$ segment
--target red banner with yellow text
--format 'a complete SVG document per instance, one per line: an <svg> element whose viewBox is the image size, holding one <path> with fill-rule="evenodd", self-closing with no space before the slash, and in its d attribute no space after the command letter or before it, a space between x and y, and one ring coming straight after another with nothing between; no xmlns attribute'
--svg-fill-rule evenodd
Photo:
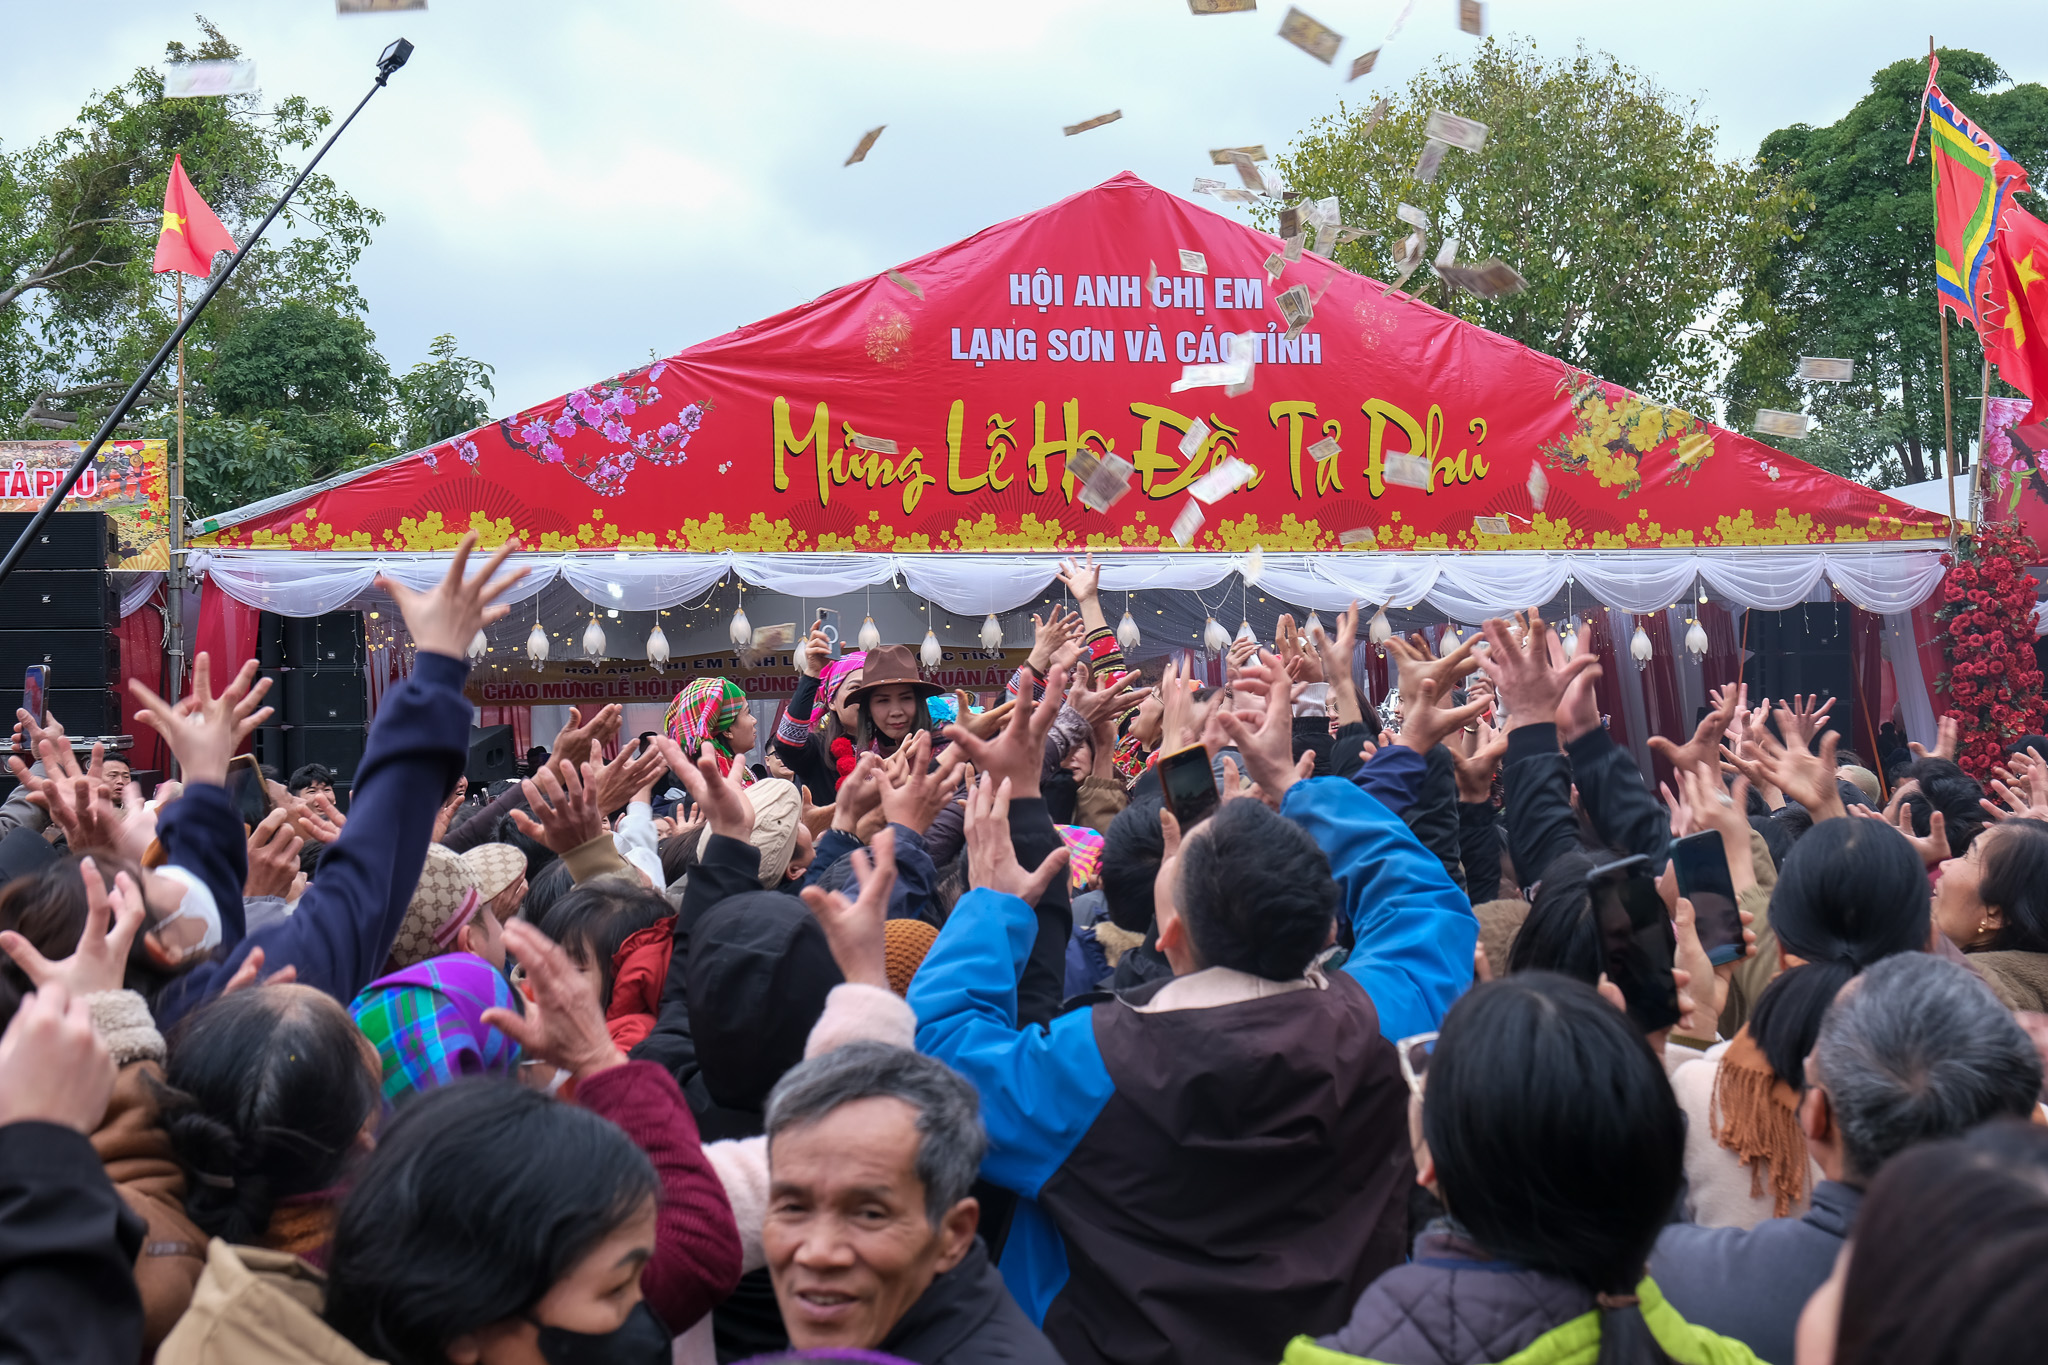
<svg viewBox="0 0 2048 1365"><path fill-rule="evenodd" d="M206 522L212 544L320 549L442 549L474 526L488 543L515 532L531 548L944 552L1006 549L1178 549L1170 530L1194 480L1233 455L1257 471L1250 483L1209 506L1187 549L1458 550L1795 544L1939 537L1946 523L1679 410L1661 407L1310 254L1267 276L1278 240L1126 175L764 321L320 490ZM1080 454L1117 454L1136 466L1132 492L1101 513L1084 507L1068 463ZM1171 392L1184 368L1248 349L1258 356L1250 391L1231 398L1219 386ZM1296 337L1282 332L1276 294L1298 283L1316 296L1313 318Z"/></svg>

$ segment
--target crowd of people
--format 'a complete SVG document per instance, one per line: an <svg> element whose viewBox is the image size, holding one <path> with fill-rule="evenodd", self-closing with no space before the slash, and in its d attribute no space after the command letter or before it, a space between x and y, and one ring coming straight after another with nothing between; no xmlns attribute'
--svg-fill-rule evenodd
<svg viewBox="0 0 2048 1365"><path fill-rule="evenodd" d="M133 690L180 772L148 796L105 754L81 763L56 719L18 718L17 790L0 815L0 1360L407 1365L830 1359L946 1365L1242 1362L1246 1365L1719 1365L2031 1360L2048 1318L2048 740L2029 740L1983 785L1955 765L1952 729L1924 751L1884 731L1870 766L1842 749L1825 704L1720 688L1693 734L1651 740L1673 777L1659 796L1598 714L1596 658L1571 654L1535 611L1493 621L1446 653L1391 639L1391 697L1361 695L1358 617L1233 651L1223 685L1129 666L1101 610L1092 562L1062 567L1074 610L1048 614L999 706L943 693L899 644L843 655L814 632L794 699L761 736L737 684L702 678L680 690L661 735L621 736L618 707L574 717L522 782L469 794L466 647L522 573L501 549L471 573L472 534L432 592L381 579L417 648L411 674L384 694L343 806L330 773L295 773L258 817L231 796L231 767L269 711L253 660L219 687L205 654L182 701ZM1681 894L1678 843L1726 871L1725 895Z"/></svg>

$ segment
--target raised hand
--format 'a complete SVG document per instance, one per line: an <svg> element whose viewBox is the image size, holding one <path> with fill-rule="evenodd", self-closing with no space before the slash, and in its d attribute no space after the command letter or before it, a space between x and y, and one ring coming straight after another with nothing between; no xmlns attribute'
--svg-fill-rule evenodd
<svg viewBox="0 0 2048 1365"><path fill-rule="evenodd" d="M262 971L265 961L265 951L261 946L252 947L234 972L221 987L219 995L223 997L255 985L291 984L296 982L296 966L290 963L264 976Z"/></svg>
<svg viewBox="0 0 2048 1365"><path fill-rule="evenodd" d="M332 798L323 793L291 801L286 808L293 824L304 839L331 845L338 839L346 822L346 818L333 803Z"/></svg>
<svg viewBox="0 0 2048 1365"><path fill-rule="evenodd" d="M269 896L287 897L300 868L300 853L305 843L290 823L290 809L280 806L268 813L248 835L248 870L244 890L244 897Z"/></svg>
<svg viewBox="0 0 2048 1365"><path fill-rule="evenodd" d="M1788 799L1797 801L1810 811L1815 822L1847 815L1837 784L1835 756L1840 736L1831 730L1822 734L1818 754L1810 750L1802 743L1782 744L1761 728L1755 734L1758 773ZM1782 706L1776 713L1782 733L1792 733L1791 712Z"/></svg>
<svg viewBox="0 0 2048 1365"><path fill-rule="evenodd" d="M719 774L716 754L707 746L693 762L684 756L679 745L672 737L660 736L652 744L651 751L664 760L682 784L698 810L707 820L712 832L745 842L751 836L755 822L753 806L737 776L738 768L735 764L730 774Z"/></svg>
<svg viewBox="0 0 2048 1365"><path fill-rule="evenodd" d="M1321 657L1321 672L1329 687L1330 711L1343 725L1363 720L1363 710L1352 675L1352 663L1355 653L1359 621L1359 605L1355 600L1337 619L1336 637L1320 636L1314 641Z"/></svg>
<svg viewBox="0 0 2048 1365"><path fill-rule="evenodd" d="M86 857L77 865L87 899L86 923L72 955L52 962L22 935L11 930L0 932L0 951L4 951L38 989L54 983L76 997L123 987L128 954L146 913L141 893L127 871L117 873L111 897L93 859Z"/></svg>
<svg viewBox="0 0 2048 1365"><path fill-rule="evenodd" d="M0 1128L18 1122L50 1122L90 1136L104 1118L116 1077L110 1054L93 1029L88 1004L55 980L25 998L0 1040Z"/></svg>
<svg viewBox="0 0 2048 1365"><path fill-rule="evenodd" d="M257 678L258 661L248 660L217 698L211 692L211 660L203 651L194 660L191 695L173 706L137 679L130 679L130 692L145 709L134 716L164 736L182 768L185 781L225 785L230 760L247 737L273 714L273 708L257 706L270 687L271 678Z"/></svg>
<svg viewBox="0 0 2048 1365"><path fill-rule="evenodd" d="M1938 809L1931 810L1928 833L1924 835L1917 834L1914 827L1913 810L1909 805L1901 804L1896 811L1896 826L1912 846L1926 867L1935 867L1953 856L1947 839L1944 814Z"/></svg>
<svg viewBox="0 0 2048 1365"><path fill-rule="evenodd" d="M1507 748L1507 732L1481 719L1470 755L1455 756L1454 769L1459 801L1466 804L1475 804L1490 801L1493 779Z"/></svg>
<svg viewBox="0 0 2048 1365"><path fill-rule="evenodd" d="M1089 725L1098 745L1102 743L1106 732L1113 744L1115 722L1118 716L1143 702L1154 691L1149 687L1134 687L1140 678L1136 673L1126 672L1109 685L1083 689L1079 688L1080 676L1076 677L1077 688L1066 699Z"/></svg>
<svg viewBox="0 0 2048 1365"><path fill-rule="evenodd" d="M616 756L597 770L594 803L601 812L610 812L624 807L644 789L649 787L670 764L656 742L651 742L643 751L631 746L622 747Z"/></svg>
<svg viewBox="0 0 2048 1365"><path fill-rule="evenodd" d="M103 777L103 747L95 743L87 769L81 770L60 728L53 739L46 737L39 741L45 776L38 776L12 757L8 764L26 789L28 802L44 809L72 848L109 847L139 863L155 834L156 812L146 809L137 784L128 783L123 793L123 805L117 810L111 803Z"/></svg>
<svg viewBox="0 0 2048 1365"><path fill-rule="evenodd" d="M1943 715L1938 719L1937 742L1932 750L1928 750L1918 743L1909 741L1908 748L1915 760L1934 757L1953 761L1958 750L1960 741L1959 729L1954 718L1948 715Z"/></svg>
<svg viewBox="0 0 2048 1365"><path fill-rule="evenodd" d="M1289 788L1302 778L1292 746L1291 685L1280 662L1269 653L1247 669L1248 694L1264 693L1264 710L1220 713L1215 723L1243 757L1248 778L1257 785L1262 798L1277 809Z"/></svg>
<svg viewBox="0 0 2048 1365"><path fill-rule="evenodd" d="M1715 699L1714 707L1700 720L1691 739L1681 746L1660 735L1650 735L1648 743L1653 752L1663 756L1674 769L1689 769L1714 760L1722 738L1736 718L1739 696L1735 688L1723 688Z"/></svg>
<svg viewBox="0 0 2048 1365"><path fill-rule="evenodd" d="M595 988L556 943L527 921L514 919L504 926L505 945L522 966L532 995L524 1015L497 1006L483 1011L481 1020L517 1042L528 1058L549 1063L580 1079L626 1063L627 1058L612 1041Z"/></svg>
<svg viewBox="0 0 2048 1365"><path fill-rule="evenodd" d="M532 813L516 810L511 813L516 828L558 855L566 854L604 833L602 813L591 798L595 769L587 763L581 768L550 762L533 778L522 780L522 790Z"/></svg>
<svg viewBox="0 0 2048 1365"><path fill-rule="evenodd" d="M1078 604L1097 599L1098 595L1101 569L1096 565L1091 550L1083 560L1078 561L1072 557L1065 558L1056 572L1056 578L1063 584Z"/></svg>
<svg viewBox="0 0 2048 1365"><path fill-rule="evenodd" d="M1503 621L1491 618L1481 626L1490 647L1480 664L1494 680L1499 700L1507 709L1509 730L1532 724L1565 724L1560 712L1570 684L1598 666L1597 655L1587 653L1566 660L1554 633L1538 613L1532 611L1519 641Z"/></svg>
<svg viewBox="0 0 2048 1365"><path fill-rule="evenodd" d="M813 627L802 646L810 676L816 677L831 658L831 641L821 624Z"/></svg>
<svg viewBox="0 0 2048 1365"><path fill-rule="evenodd" d="M825 933L832 956L847 981L888 989L884 927L890 896L897 877L893 830L880 830L867 850L855 850L850 859L860 893L851 901L840 891L807 886L800 894Z"/></svg>
<svg viewBox="0 0 2048 1365"><path fill-rule="evenodd" d="M1066 697L1067 672L1055 666L1047 675L1044 696L1034 701L1028 685L1014 701L1014 707L1000 735L993 741L984 741L958 725L947 726L947 736L982 773L1000 780L1007 779L1013 796L1026 799L1038 797L1045 739Z"/></svg>
<svg viewBox="0 0 2048 1365"><path fill-rule="evenodd" d="M1043 677L1053 665L1054 656L1061 647L1080 636L1082 629L1080 616L1055 605L1044 619L1033 614L1034 644L1027 658L1027 665L1038 677Z"/></svg>
<svg viewBox="0 0 2048 1365"><path fill-rule="evenodd" d="M1795 695L1790 700L1782 715L1789 715L1791 728L1786 737L1789 743L1796 734L1798 742L1810 747L1815 736L1825 725L1827 715L1833 708L1836 699L1831 697L1816 706L1816 694L1808 694L1803 701ZM1781 727L1786 723L1781 718Z"/></svg>
<svg viewBox="0 0 2048 1365"><path fill-rule="evenodd" d="M998 783L986 772L968 792L965 816L965 839L972 885L1008 894L1035 905L1055 876L1063 872L1069 858L1065 844L1051 851L1036 869L1024 869L1018 862L1010 833L1009 814L1013 787L1007 776Z"/></svg>
<svg viewBox="0 0 2048 1365"><path fill-rule="evenodd" d="M550 751L550 762L579 766L591 757L593 750L600 750L620 729L623 713L620 704L608 704L600 707L586 723L577 708L570 708L568 720L556 736Z"/></svg>
<svg viewBox="0 0 2048 1365"><path fill-rule="evenodd" d="M965 776L965 754L957 745L949 749L934 768L929 759L930 736L918 730L899 748L898 755L903 761L899 770L884 772L878 791L885 821L924 834L939 812L949 804Z"/></svg>
<svg viewBox="0 0 2048 1365"><path fill-rule="evenodd" d="M530 573L524 565L500 575L497 571L519 543L515 537L498 548L474 577L465 576L470 553L479 540L475 531L464 534L454 551L444 580L431 590L422 594L387 576L379 575L374 584L394 599L418 650L464 660L475 633L508 614L510 608L494 600Z"/></svg>
<svg viewBox="0 0 2048 1365"><path fill-rule="evenodd" d="M1013 700L1006 700L979 713L972 712L968 693L956 692L959 719L954 724L979 738L986 739L998 734L1006 723L1014 705Z"/></svg>
<svg viewBox="0 0 2048 1365"><path fill-rule="evenodd" d="M1417 684L1413 695L1403 688L1404 710L1401 731L1394 742L1426 755L1438 744L1484 714L1492 704L1490 699L1480 699L1455 708L1446 707L1439 701L1439 688L1444 688L1443 697L1448 700L1448 689L1437 676L1424 676ZM1504 754L1506 740L1502 738L1501 748Z"/></svg>

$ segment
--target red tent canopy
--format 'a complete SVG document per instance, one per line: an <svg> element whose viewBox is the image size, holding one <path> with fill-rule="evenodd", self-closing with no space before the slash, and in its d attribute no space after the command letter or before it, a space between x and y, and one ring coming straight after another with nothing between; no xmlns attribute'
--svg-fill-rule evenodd
<svg viewBox="0 0 2048 1365"><path fill-rule="evenodd" d="M1946 522L1680 411L1659 406L1308 253L1267 277L1279 240L1126 175L778 315L414 454L203 523L200 545L314 550L435 551L476 526L488 542L514 533L535 550L943 551L1177 548L1170 532L1194 479L1233 455L1257 471L1254 481L1210 506L1188 548L1200 550L1599 550L1925 540L1946 534ZM1225 358L1227 334L1254 334L1259 361L1250 391L1231 398L1218 386L1171 392L1185 365ZM1132 492L1103 513L1085 508L1067 462L1079 453L1116 453L1137 466ZM1313 318L1296 338L1284 336L1276 295L1299 283L1315 298ZM1427 460L1427 489L1390 481L1415 467L1400 454ZM1548 497L1533 505L1531 469L1542 468Z"/></svg>

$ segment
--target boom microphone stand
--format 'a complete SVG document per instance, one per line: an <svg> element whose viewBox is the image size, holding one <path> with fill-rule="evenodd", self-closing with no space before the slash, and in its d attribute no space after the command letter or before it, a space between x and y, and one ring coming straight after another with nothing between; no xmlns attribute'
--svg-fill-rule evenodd
<svg viewBox="0 0 2048 1365"><path fill-rule="evenodd" d="M372 88L328 138L298 176L182 320L105 419L94 436L0 562L0 584L4 584L23 554L168 359L173 355L192 325L250 252L258 240L342 134L392 74L406 64L415 47L402 37L388 46L377 60L378 75ZM173 591L180 590L180 565L173 563Z"/></svg>

